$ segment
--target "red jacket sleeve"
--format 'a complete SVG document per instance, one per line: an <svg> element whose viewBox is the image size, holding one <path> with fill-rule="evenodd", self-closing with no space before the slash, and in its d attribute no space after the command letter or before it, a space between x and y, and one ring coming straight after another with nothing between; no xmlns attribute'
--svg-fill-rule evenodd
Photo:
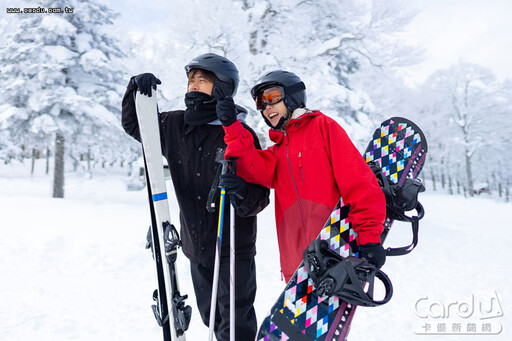
<svg viewBox="0 0 512 341"><path fill-rule="evenodd" d="M336 182L344 203L350 205L349 219L354 229L358 234L358 244L361 245L369 243L380 243L380 235L383 230L383 225L386 215L386 209L385 198L374 174L369 167L342 127L332 119L327 118L326 123L326 132L325 141L331 161Z"/></svg>
<svg viewBox="0 0 512 341"><path fill-rule="evenodd" d="M259 150L254 147L254 139L251 133L243 127L239 120L224 128L225 134L225 141L227 145L225 153L225 157L237 157L237 174L243 178L248 182L264 186L269 188L273 188L274 178L276 163L274 152L272 147L265 150Z"/></svg>

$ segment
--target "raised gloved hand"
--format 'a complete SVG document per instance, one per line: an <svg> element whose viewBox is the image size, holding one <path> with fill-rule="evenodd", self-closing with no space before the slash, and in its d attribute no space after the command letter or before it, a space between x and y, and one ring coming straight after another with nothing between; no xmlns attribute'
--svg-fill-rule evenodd
<svg viewBox="0 0 512 341"><path fill-rule="evenodd" d="M134 77L134 81L141 93L142 94L151 97L152 94L151 89L157 90L157 84L161 84L161 81L157 78L151 73L144 73L138 75Z"/></svg>
<svg viewBox="0 0 512 341"><path fill-rule="evenodd" d="M216 110L217 116L222 124L225 126L228 126L235 122L237 118L237 110L234 102L232 97L226 97L217 101Z"/></svg>
<svg viewBox="0 0 512 341"><path fill-rule="evenodd" d="M359 258L364 258L370 263L374 265L379 269L383 266L386 260L386 252L380 243L370 243L359 246Z"/></svg>
<svg viewBox="0 0 512 341"><path fill-rule="evenodd" d="M212 91L212 97L214 97L217 101L223 99L227 97L232 97L233 95L233 86L232 84L228 82L222 81L216 77Z"/></svg>
<svg viewBox="0 0 512 341"><path fill-rule="evenodd" d="M219 182L219 187L225 187L226 193L239 200L244 200L247 195L247 185L244 179L239 176L231 173L221 174Z"/></svg>

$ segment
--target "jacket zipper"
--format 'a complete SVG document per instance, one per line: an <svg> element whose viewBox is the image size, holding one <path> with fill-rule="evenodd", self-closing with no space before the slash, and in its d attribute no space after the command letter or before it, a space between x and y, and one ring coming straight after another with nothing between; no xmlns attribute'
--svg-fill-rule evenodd
<svg viewBox="0 0 512 341"><path fill-rule="evenodd" d="M298 157L299 166L298 164L301 177L302 183L304 183L303 165L303 163L302 152L299 152L298 156L299 158Z"/></svg>
<svg viewBox="0 0 512 341"><path fill-rule="evenodd" d="M303 223L304 230L306 230L306 221L303 208L296 183L293 173L291 163L289 156L289 152L288 143L289 137L286 132L285 130L284 132L285 138L287 138L286 141L286 154L288 166L290 174L295 191L297 198L300 212Z"/></svg>

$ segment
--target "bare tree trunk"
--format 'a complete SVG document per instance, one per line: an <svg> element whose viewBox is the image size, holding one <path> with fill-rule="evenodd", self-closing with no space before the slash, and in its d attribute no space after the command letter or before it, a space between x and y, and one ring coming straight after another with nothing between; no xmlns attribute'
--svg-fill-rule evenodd
<svg viewBox="0 0 512 341"><path fill-rule="evenodd" d="M55 141L55 156L54 169L53 192L53 198L64 198L64 152L65 138L61 133L57 133Z"/></svg>
<svg viewBox="0 0 512 341"><path fill-rule="evenodd" d="M34 147L32 150L31 170L31 176L33 176L35 167L36 154L36 150Z"/></svg>
<svg viewBox="0 0 512 341"><path fill-rule="evenodd" d="M91 171L91 154L90 147L88 148L87 157L87 169L90 174Z"/></svg>
<svg viewBox="0 0 512 341"><path fill-rule="evenodd" d="M433 169L432 168L431 173L433 187L433 191L436 191L436 184L435 173Z"/></svg>
<svg viewBox="0 0 512 341"><path fill-rule="evenodd" d="M494 191L498 190L498 182L496 172L493 172L491 176L492 178L492 185L490 181L488 181L489 185L489 188L493 191Z"/></svg>
<svg viewBox="0 0 512 341"><path fill-rule="evenodd" d="M464 143L464 148L466 172L467 189L469 196L473 197L474 193L474 188L471 165L471 159L473 155L472 151L470 150L471 140L469 125L469 119L467 111L461 111L457 102L456 96L452 93L452 102L455 110L454 119L460 122L458 124L461 130ZM469 83L472 81L466 81L464 89L464 109L468 109L468 95ZM466 197L466 191L465 194Z"/></svg>
<svg viewBox="0 0 512 341"><path fill-rule="evenodd" d="M49 174L50 160L50 149L51 148L47 147L46 154L46 169L45 174L47 175Z"/></svg>
<svg viewBox="0 0 512 341"><path fill-rule="evenodd" d="M73 167L73 172L77 172L78 167L80 166L80 162L79 162L80 160L75 157L73 156L75 155L70 155L72 161Z"/></svg>
<svg viewBox="0 0 512 341"><path fill-rule="evenodd" d="M445 162L444 157L442 157L440 162L441 164L440 170L441 180L441 186L444 190L445 188L445 182L446 184L445 177L445 169L446 169L444 164Z"/></svg>
<svg viewBox="0 0 512 341"><path fill-rule="evenodd" d="M474 195L474 187L472 173L471 162L471 158L469 154L469 152L466 148L465 159L466 167L467 185L470 197Z"/></svg>

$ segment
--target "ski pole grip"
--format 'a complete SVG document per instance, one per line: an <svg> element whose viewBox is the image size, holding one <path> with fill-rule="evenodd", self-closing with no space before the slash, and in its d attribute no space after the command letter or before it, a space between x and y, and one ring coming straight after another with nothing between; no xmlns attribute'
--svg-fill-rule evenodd
<svg viewBox="0 0 512 341"><path fill-rule="evenodd" d="M215 162L222 164L221 176L223 174L231 173L232 174L236 174L236 163L237 157L228 157L228 160L225 160L224 154L225 150L219 148L217 150Z"/></svg>
<svg viewBox="0 0 512 341"><path fill-rule="evenodd" d="M216 160L216 162L221 164L221 175L228 173L229 169L229 161L225 160L224 155L224 149L218 148L216 154L215 162Z"/></svg>
<svg viewBox="0 0 512 341"><path fill-rule="evenodd" d="M236 174L237 168L237 157L229 157L227 163L228 161L228 168L229 166L228 172L232 174Z"/></svg>

